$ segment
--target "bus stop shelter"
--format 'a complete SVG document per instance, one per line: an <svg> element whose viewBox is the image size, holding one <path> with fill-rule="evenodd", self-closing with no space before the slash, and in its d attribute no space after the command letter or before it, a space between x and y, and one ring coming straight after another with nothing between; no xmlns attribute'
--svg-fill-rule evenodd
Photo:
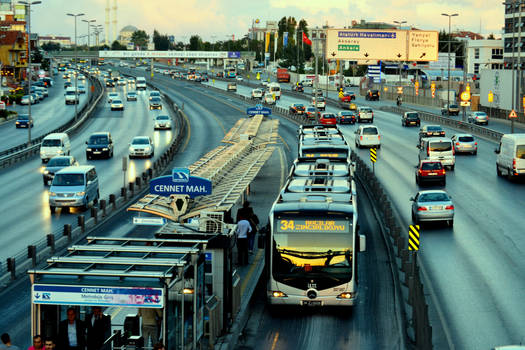
<svg viewBox="0 0 525 350"><path fill-rule="evenodd" d="M28 271L31 283L31 335L39 334L45 337L57 337L60 321L64 319L68 308L75 308L79 320L88 307L99 306L106 310L112 310L114 315L123 311L132 313L123 324L112 323L113 334L105 341L103 349L114 347L141 346L142 342L137 309L156 309L160 311L159 337L167 349L182 349L195 348L204 331L204 254L196 245L189 247L168 246L165 240L160 239L138 240L114 240L108 238L93 240L84 245L77 245L70 247L65 255L48 259L48 265L42 269L33 269ZM126 328L129 319L134 326Z"/></svg>

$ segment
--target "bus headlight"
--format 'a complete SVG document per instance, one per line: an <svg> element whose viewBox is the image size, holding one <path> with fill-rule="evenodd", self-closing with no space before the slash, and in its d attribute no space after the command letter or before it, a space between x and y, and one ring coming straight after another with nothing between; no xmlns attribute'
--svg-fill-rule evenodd
<svg viewBox="0 0 525 350"><path fill-rule="evenodd" d="M346 293L342 293L337 296L337 299L351 299L355 297L355 294L354 293L344 292Z"/></svg>
<svg viewBox="0 0 525 350"><path fill-rule="evenodd" d="M273 297L276 298L286 297L288 296L284 293L280 291L273 291L272 294Z"/></svg>

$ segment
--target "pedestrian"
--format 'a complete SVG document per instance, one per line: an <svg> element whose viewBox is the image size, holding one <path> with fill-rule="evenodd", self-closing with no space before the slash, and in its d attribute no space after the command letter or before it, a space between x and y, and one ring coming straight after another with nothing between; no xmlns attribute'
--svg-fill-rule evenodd
<svg viewBox="0 0 525 350"><path fill-rule="evenodd" d="M53 338L49 337L46 337L44 343L45 350L55 350L56 345Z"/></svg>
<svg viewBox="0 0 525 350"><path fill-rule="evenodd" d="M58 338L57 345L60 350L85 350L86 342L85 336L86 330L84 322L76 317L76 312L75 308L71 307L67 309L67 319L60 322L59 325Z"/></svg>
<svg viewBox="0 0 525 350"><path fill-rule="evenodd" d="M43 350L43 343L42 338L40 335L37 335L33 336L33 345L29 347L28 346L28 350Z"/></svg>
<svg viewBox="0 0 525 350"><path fill-rule="evenodd" d="M240 215L247 220L248 220L250 224L251 230L248 235L248 250L251 255L254 249L255 237L258 229L257 225L259 224L259 220L252 208L249 201L244 201L242 208L238 209L237 214L237 222L239 222Z"/></svg>
<svg viewBox="0 0 525 350"><path fill-rule="evenodd" d="M20 348L14 345L12 345L10 337L8 333L3 333L0 337L2 344L0 344L0 350L20 350Z"/></svg>
<svg viewBox="0 0 525 350"><path fill-rule="evenodd" d="M85 319L86 326L87 330L87 337L86 341L88 350L99 350L103 345L106 340L110 337L111 333L111 317L107 315L102 312L102 308L98 306L92 306L92 313L88 314Z"/></svg>
<svg viewBox="0 0 525 350"><path fill-rule="evenodd" d="M242 266L248 264L248 235L251 230L250 222L241 215L238 215L238 220L237 227L235 231L237 241L238 259L238 264Z"/></svg>
<svg viewBox="0 0 525 350"><path fill-rule="evenodd" d="M142 334L144 341L144 346L148 348L149 342L150 337L151 339L151 344L153 345L157 343L159 338L159 326L161 323L162 318L162 314L159 309L149 308L139 308L138 315L142 317Z"/></svg>

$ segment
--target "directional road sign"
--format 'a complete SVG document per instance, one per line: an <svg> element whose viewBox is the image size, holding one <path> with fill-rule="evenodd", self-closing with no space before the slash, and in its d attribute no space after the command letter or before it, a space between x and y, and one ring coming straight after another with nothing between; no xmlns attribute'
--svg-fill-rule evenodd
<svg viewBox="0 0 525 350"><path fill-rule="evenodd" d="M415 251L419 250L420 240L420 234L419 229L420 231L420 226L418 225L410 225L409 228L409 234L408 249L411 251Z"/></svg>
<svg viewBox="0 0 525 350"><path fill-rule="evenodd" d="M271 115L272 110L270 109L272 108L265 107L261 104L257 104L255 107L247 108L247 113L249 116L260 115L264 115L266 116Z"/></svg>

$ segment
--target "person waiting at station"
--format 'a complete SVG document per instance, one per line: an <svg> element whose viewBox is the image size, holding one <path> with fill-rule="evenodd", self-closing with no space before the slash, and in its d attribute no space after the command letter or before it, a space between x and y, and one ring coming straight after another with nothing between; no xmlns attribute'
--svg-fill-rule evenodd
<svg viewBox="0 0 525 350"><path fill-rule="evenodd" d="M238 264L241 266L248 264L248 235L251 231L251 227L249 221L243 216L238 214L238 220L237 227L235 231L237 241L238 259Z"/></svg>
<svg viewBox="0 0 525 350"><path fill-rule="evenodd" d="M139 308L138 314L142 319L142 334L144 341L144 346L147 347L149 346L149 341L151 338L151 344L153 345L157 343L159 339L159 325L161 324L162 316L161 310L153 308Z"/></svg>
<svg viewBox="0 0 525 350"><path fill-rule="evenodd" d="M18 346L12 345L10 337L8 333L3 333L0 337L2 344L0 344L0 350L20 350L20 348Z"/></svg>
<svg viewBox="0 0 525 350"><path fill-rule="evenodd" d="M43 343L42 338L40 335L36 335L34 336L33 337L33 345L29 347L28 346L28 350L42 350L43 348Z"/></svg>
<svg viewBox="0 0 525 350"><path fill-rule="evenodd" d="M44 342L44 344L45 350L55 350L56 345L54 339L50 337L47 337Z"/></svg>
<svg viewBox="0 0 525 350"><path fill-rule="evenodd" d="M86 330L84 322L76 318L76 312L75 308L67 308L67 319L60 322L59 325L58 337L57 346L59 350L85 350L86 344L85 333L86 335Z"/></svg>
<svg viewBox="0 0 525 350"><path fill-rule="evenodd" d="M88 314L85 319L86 326L87 330L87 350L97 350L101 349L104 344L105 340L109 338L111 334L111 317L107 315L102 312L102 308L98 306L92 306L92 313Z"/></svg>

